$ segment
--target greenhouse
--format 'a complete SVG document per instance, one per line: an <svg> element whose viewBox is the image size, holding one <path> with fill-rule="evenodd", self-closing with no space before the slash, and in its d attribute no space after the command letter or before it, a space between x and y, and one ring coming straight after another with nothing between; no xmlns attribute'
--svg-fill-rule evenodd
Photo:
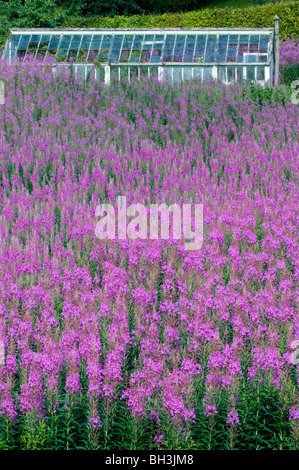
<svg viewBox="0 0 299 470"><path fill-rule="evenodd" d="M227 83L248 79L264 83L270 80L274 71L274 28L248 29L231 29L227 28L215 29L181 29L117 29L113 30L101 29L15 29L11 30L2 55L8 62L23 61L29 58L35 58L44 63L51 63L55 71L67 64L73 72L80 73L86 78L92 76L109 84L112 78L131 80L134 76L139 79L143 76L150 78L155 73L159 80L169 80L173 82L182 80L199 78L203 80L208 77Z"/></svg>

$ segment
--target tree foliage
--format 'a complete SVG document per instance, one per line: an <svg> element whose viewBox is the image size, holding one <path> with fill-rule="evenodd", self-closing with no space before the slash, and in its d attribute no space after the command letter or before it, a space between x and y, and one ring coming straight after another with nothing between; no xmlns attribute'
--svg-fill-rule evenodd
<svg viewBox="0 0 299 470"><path fill-rule="evenodd" d="M185 0L182 4L181 0L81 0L1 0L0 5L1 13L6 16L8 21L13 21L26 18L31 22L33 21L37 22L53 15L55 9L59 11L66 11L68 15L83 16L91 16L95 15L100 16L113 17L117 15L122 15L126 16L145 13L146 14L162 14L166 12L172 12L189 11L193 9L197 9L208 4L209 0Z"/></svg>

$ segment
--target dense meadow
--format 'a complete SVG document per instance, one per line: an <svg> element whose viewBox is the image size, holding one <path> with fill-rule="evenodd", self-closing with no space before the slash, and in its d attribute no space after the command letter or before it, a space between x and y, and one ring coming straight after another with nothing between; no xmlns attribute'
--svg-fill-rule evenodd
<svg viewBox="0 0 299 470"><path fill-rule="evenodd" d="M5 83L5 104L0 106L0 340L5 347L0 366L0 449L168 449L299 449L299 369L292 350L294 340L299 341L298 289L299 271L299 128L299 107L287 100L284 88L259 90L253 85L226 85L196 81L178 85L162 84L155 79L113 84L109 87L62 72L53 77L50 68L28 62L10 66L0 61L0 76ZM184 250L184 240L145 239L99 240L95 235L97 205L107 202L114 205L120 194L130 203L203 203L204 240L200 250Z"/></svg>

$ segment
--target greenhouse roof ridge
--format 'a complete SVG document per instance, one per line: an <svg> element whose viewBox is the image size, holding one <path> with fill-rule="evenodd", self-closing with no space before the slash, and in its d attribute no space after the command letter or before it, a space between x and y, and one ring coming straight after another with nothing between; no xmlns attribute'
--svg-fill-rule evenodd
<svg viewBox="0 0 299 470"><path fill-rule="evenodd" d="M35 32L40 33L44 31L65 33L70 32L79 31L86 32L96 32L113 31L117 32L132 31L140 32L144 31L181 32L186 32L191 31L198 32L219 31L252 32L273 32L275 28L243 28L238 28L11 28L10 31L12 33L33 33Z"/></svg>

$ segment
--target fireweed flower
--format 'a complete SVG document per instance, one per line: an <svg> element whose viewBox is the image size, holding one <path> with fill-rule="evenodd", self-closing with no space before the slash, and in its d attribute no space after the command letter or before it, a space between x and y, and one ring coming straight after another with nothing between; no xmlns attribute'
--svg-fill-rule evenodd
<svg viewBox="0 0 299 470"><path fill-rule="evenodd" d="M238 413L236 410L234 411L230 411L228 414L228 415L226 423L234 427L235 426L239 426L240 424Z"/></svg>
<svg viewBox="0 0 299 470"><path fill-rule="evenodd" d="M90 434L97 434L100 424L98 413L104 400L117 406L118 399L132 416L153 419L157 436L165 435L161 417L170 416L184 427L197 418L198 386L203 387L206 399L202 412L211 417L222 410L213 400L214 394L225 395L244 385L243 367L248 367L248 381L280 390L284 380L288 391L294 371L288 346L299 333L296 305L299 274L298 221L298 108L289 102L263 101L262 105L242 95L251 91L236 84L230 87L195 80L190 84L162 86L156 80L132 82L124 87L107 88L100 82L69 79L66 71L53 77L51 72L27 61L8 66L0 61L0 71L6 82L6 103L0 110L0 336L5 345L5 364L0 364L0 419L36 412L42 418L46 406L60 414L58 399L64 386L69 397L74 395L87 401ZM126 195L128 204L141 201L148 209L150 203L204 203L204 243L199 251L185 251L183 240L98 240L95 235L95 209L101 202L115 204L117 195ZM281 46L282 62L296 63L297 41L287 41ZM234 406L226 419L231 427L239 425ZM290 416L297 422L297 412L293 406Z"/></svg>
<svg viewBox="0 0 299 470"><path fill-rule="evenodd" d="M218 413L217 409L215 405L209 405L205 403L205 409L204 413L207 417L217 415L215 414L219 414Z"/></svg>
<svg viewBox="0 0 299 470"><path fill-rule="evenodd" d="M160 435L154 435L154 440L156 444L161 443L163 443L164 439L164 435L162 434Z"/></svg>
<svg viewBox="0 0 299 470"><path fill-rule="evenodd" d="M289 421L290 421L297 424L299 423L299 410L294 407L294 406L290 408L289 413Z"/></svg>
<svg viewBox="0 0 299 470"><path fill-rule="evenodd" d="M102 426L100 419L98 416L91 416L88 421L87 425L95 429L101 428Z"/></svg>
<svg viewBox="0 0 299 470"><path fill-rule="evenodd" d="M280 44L280 61L281 65L284 65L295 64L299 62L299 42L293 38L287 38L285 41Z"/></svg>

